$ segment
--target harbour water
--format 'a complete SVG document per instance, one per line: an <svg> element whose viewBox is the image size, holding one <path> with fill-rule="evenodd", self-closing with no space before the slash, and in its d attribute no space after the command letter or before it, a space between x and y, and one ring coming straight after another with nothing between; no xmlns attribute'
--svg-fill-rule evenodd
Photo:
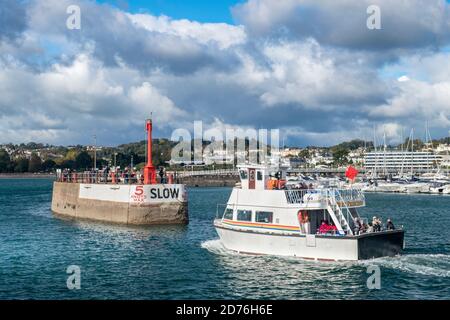
<svg viewBox="0 0 450 320"><path fill-rule="evenodd" d="M359 262L316 262L270 256L249 256L229 252L221 246L212 224L218 203L226 203L231 188L189 188L189 206L190 224L185 226L130 227L126 226L55 219L50 211L52 179L0 179L0 299L450 299L450 195L367 194L367 207L361 210L362 215L368 217L375 215L393 219L394 223L403 224L406 230L406 250L403 256ZM81 267L81 290L69 290L66 284L67 276L66 269L70 264ZM378 265L381 271L381 290L367 288L367 269L368 265Z"/></svg>

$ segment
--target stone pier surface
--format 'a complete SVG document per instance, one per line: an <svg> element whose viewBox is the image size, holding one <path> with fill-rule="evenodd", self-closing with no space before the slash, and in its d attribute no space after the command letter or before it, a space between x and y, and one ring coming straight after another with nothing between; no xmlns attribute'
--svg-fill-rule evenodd
<svg viewBox="0 0 450 320"><path fill-rule="evenodd" d="M175 224L188 224L188 211L186 191L184 185L176 184L136 185L101 184L54 182L53 189L52 205L51 209L55 214L68 217L134 225Z"/></svg>

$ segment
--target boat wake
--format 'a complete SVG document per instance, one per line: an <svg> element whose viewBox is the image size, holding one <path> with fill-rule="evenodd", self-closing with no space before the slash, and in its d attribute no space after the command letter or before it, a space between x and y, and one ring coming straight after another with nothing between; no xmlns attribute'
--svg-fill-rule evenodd
<svg viewBox="0 0 450 320"><path fill-rule="evenodd" d="M385 257L369 260L365 260L356 262L348 262L340 261L323 263L323 264L335 267L340 265L348 267L358 265L362 266L377 265L381 267L404 272L429 276L443 277L446 278L450 277L450 255L442 254L407 254L393 257ZM208 240L201 243L201 247L214 254L225 256L235 256L240 255L239 253L225 248L219 239L215 239L213 240ZM297 258L280 256L278 260L291 263L297 261L307 261Z"/></svg>
<svg viewBox="0 0 450 320"><path fill-rule="evenodd" d="M224 247L220 240L221 239L215 239L213 240L208 240L201 243L201 247L207 250L212 253L222 255L239 255L239 253L228 249Z"/></svg>
<svg viewBox="0 0 450 320"><path fill-rule="evenodd" d="M417 274L441 277L450 277L450 255L442 254L409 254L393 257L386 257L363 261L359 262L363 265L377 265L381 267Z"/></svg>

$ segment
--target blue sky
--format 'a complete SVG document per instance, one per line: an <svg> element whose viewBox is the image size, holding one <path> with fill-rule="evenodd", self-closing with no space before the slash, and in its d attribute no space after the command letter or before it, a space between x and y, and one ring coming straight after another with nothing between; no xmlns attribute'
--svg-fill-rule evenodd
<svg viewBox="0 0 450 320"><path fill-rule="evenodd" d="M129 1L121 0L97 0L98 3L108 3L124 10L134 13L140 13L138 12L149 13L155 15L165 15L175 19L187 19L202 22L223 22L232 24L234 22L231 13L230 8L236 4L244 2L244 0L149 0L133 0Z"/></svg>

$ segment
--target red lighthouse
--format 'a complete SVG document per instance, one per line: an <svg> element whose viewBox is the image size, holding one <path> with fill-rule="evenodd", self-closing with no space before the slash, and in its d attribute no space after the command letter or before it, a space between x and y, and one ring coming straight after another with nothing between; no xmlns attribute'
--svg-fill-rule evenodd
<svg viewBox="0 0 450 320"><path fill-rule="evenodd" d="M144 184L156 184L156 172L155 168L152 163L152 122L151 118L146 120L147 140L147 163L144 168Z"/></svg>

